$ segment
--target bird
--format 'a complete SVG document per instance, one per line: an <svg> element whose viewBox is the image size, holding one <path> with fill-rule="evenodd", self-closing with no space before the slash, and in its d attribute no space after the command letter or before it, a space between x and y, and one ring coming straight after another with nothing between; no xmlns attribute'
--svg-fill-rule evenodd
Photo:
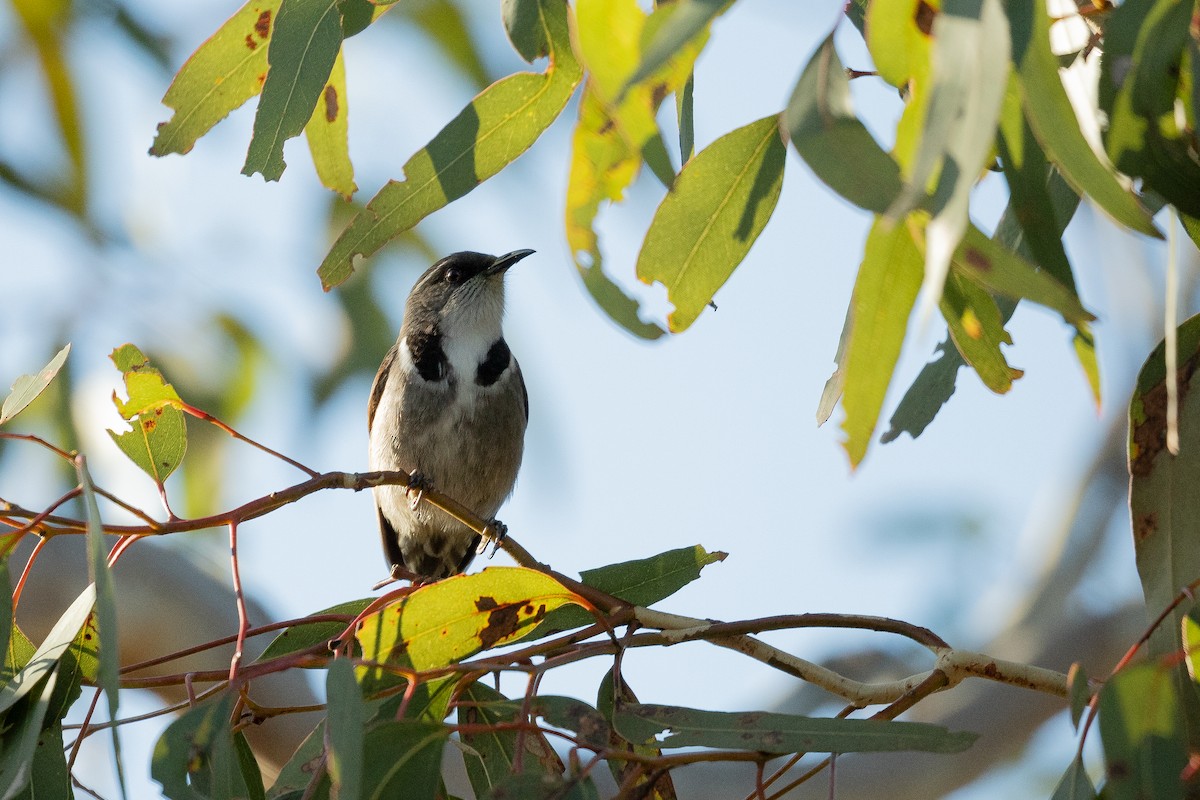
<svg viewBox="0 0 1200 800"><path fill-rule="evenodd" d="M493 518L514 487L521 462L530 403L521 370L502 333L506 270L535 251L524 249L497 256L468 251L456 252L434 263L416 282L408 297L398 338L383 359L372 386L368 407L369 466L372 471L403 470L415 476L410 486L377 485L373 489L384 553L393 576L399 567L433 582L465 571L480 548L481 536L443 511L420 500L420 490L432 486L475 512L503 536L504 527Z"/></svg>

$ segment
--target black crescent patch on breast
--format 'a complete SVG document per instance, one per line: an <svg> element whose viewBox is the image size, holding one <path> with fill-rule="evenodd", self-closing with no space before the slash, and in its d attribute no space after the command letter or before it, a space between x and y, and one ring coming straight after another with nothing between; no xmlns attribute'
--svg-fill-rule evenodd
<svg viewBox="0 0 1200 800"><path fill-rule="evenodd" d="M491 386L501 377L508 368L511 362L511 352L505 340L500 337L490 348L485 358L478 366L475 378L475 383L480 386Z"/></svg>
<svg viewBox="0 0 1200 800"><path fill-rule="evenodd" d="M442 344L442 335L437 326L409 334L406 340L413 362L419 374L424 380L436 382L445 378L448 373L448 363Z"/></svg>

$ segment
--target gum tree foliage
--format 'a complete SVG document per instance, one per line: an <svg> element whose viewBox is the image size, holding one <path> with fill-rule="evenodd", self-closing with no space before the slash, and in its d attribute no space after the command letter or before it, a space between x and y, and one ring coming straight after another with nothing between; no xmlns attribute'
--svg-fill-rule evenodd
<svg viewBox="0 0 1200 800"><path fill-rule="evenodd" d="M632 0L504 0L504 23L511 46L534 67L488 85L346 223L315 272L332 292L383 247L520 158L578 95L564 223L580 278L602 311L637 337L684 333L733 273L772 216L791 146L832 192L875 215L818 417L823 422L840 402L851 465L866 457L911 315L941 314L947 338L894 411L883 440L921 432L950 398L963 367L1000 394L1022 375L1005 361L1006 322L1022 300L1060 314L1097 401L1100 385L1089 311L1081 302L1061 235L1083 196L1121 225L1150 238L1163 236L1166 205L1193 241L1200 239L1200 160L1195 118L1200 99L1200 6L1186 0L1139 0L1083 6L1069 15L1091 35L1078 52L1054 52L1047 0L851 0L841 21L863 35L875 70L847 71L831 33L806 57L790 100L776 115L743 122L697 151L692 129L692 68L731 2L664 1L649 14ZM1130 508L1150 626L1112 675L1059 674L955 649L931 632L898 621L848 615L803 615L717 624L650 610L722 556L697 547L586 571L580 581L544 568L514 543L506 545L521 564L342 604L287 627L254 662L235 657L227 672L177 677L205 684L158 741L150 771L169 798L297 797L442 797L441 764L448 743L461 752L472 787L479 797L596 797L598 771L611 771L621 797L674 797L671 769L699 761L750 761L765 771L757 796L772 797L806 777L792 770L800 754L921 750L952 754L971 746L972 734L893 720L923 697L970 677L1000 680L1062 697L1085 739L1097 718L1105 757L1104 797L1193 797L1200 749L1200 702L1192 660L1200 628L1190 597L1199 583L1200 400L1190 390L1200 355L1200 319L1192 318L1146 359L1130 409ZM141 537L225 526L236 558L237 525L315 492L406 481L404 474L320 474L273 452L307 474L302 483L226 512L116 526L103 522L97 497L120 502L93 484L82 456L13 430L12 421L54 378L68 357L66 348L39 373L19 378L0 413L1 436L47 447L71 465L78 483L46 510L0 507L4 554L26 536L81 535L88 543L91 582L40 644L29 642L7 611L0 614L5 656L0 689L2 796L72 797L73 744L98 729L64 731L63 715L87 685L118 718L119 687L140 685L132 668L115 661L116 614L109 567ZM232 110L258 97L243 173L279 180L285 141L304 134L321 183L345 199L358 192L348 154L346 46L392 7L366 0L251 0L199 46L178 72L163 100L173 114L156 132L151 154L185 153ZM623 650L693 639L733 648L845 698L845 718L718 712L640 702L619 671ZM112 352L128 396L115 402L129 428L111 437L160 489L188 452L188 419L233 429L183 398L135 346L125 344ZM889 684L860 685L763 644L756 632L813 626L865 628L908 637L931 652L930 669ZM42 184L3 163L0 178L44 201L82 216L88 180L76 101L62 73L63 2L12 0L13 11L46 76L68 160L64 180ZM250 688L261 675L303 668L324 670L328 698L324 718L268 787L241 731L290 710L257 707ZM645 166L665 187L633 270L639 281L663 283L673 305L666 330L643 320L605 262L594 222L601 207L618 202ZM906 100L890 152L879 146L850 103L850 79L890 83ZM592 699L554 697L536 691L543 672L581 658L608 658L612 667ZM1102 149L1089 145L1059 74L1097 57ZM970 190L988 169L1004 173L1009 205L991 237L970 220ZM1052 795L1057 799L1099 796L1077 757ZM505 697L486 678L504 670L531 676L525 696ZM668 142L658 124L660 105L671 98L675 107L679 142ZM119 13L121 30L154 53L153 36ZM426 499L480 526L472 513L434 492ZM241 625L236 642L263 632ZM106 553L104 533L121 536ZM442 7L442 30L456 20Z"/></svg>

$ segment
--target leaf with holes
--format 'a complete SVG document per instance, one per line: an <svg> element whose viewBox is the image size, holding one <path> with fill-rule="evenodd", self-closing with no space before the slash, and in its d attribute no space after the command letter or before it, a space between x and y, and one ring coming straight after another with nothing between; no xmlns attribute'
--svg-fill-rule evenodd
<svg viewBox="0 0 1200 800"><path fill-rule="evenodd" d="M722 136L689 161L656 211L638 257L636 274L645 283L661 282L675 308L668 319L671 332L681 332L689 327L741 262L772 215L781 190L786 151L780 133L778 115L771 115Z"/></svg>
<svg viewBox="0 0 1200 800"><path fill-rule="evenodd" d="M123 418L131 423L131 430L120 433L110 430L109 434L122 452L147 473L160 487L181 462L186 452L187 442L186 420L180 408L183 402L172 385L166 382L158 370L150 366L149 361L138 348L130 343L114 349L110 357L123 373L128 400L122 402L114 391L113 400Z"/></svg>

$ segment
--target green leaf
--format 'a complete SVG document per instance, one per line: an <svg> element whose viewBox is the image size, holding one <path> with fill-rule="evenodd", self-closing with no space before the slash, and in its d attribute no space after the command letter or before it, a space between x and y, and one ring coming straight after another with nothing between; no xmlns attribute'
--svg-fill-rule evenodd
<svg viewBox="0 0 1200 800"><path fill-rule="evenodd" d="M475 574L455 576L420 588L364 619L355 635L362 647L364 662L390 664L398 656L403 657L415 670L428 670L454 663L479 651L501 645L520 638L550 611L565 604L578 602L578 598L555 580L540 572L523 568L492 567ZM362 666L359 674L371 681L382 680L384 671L381 667Z"/></svg>
<svg viewBox="0 0 1200 800"><path fill-rule="evenodd" d="M151 765L151 777L161 785L164 795L173 800L231 800L248 795L230 727L230 718L238 693L230 691L190 708L168 726L155 745Z"/></svg>
<svg viewBox="0 0 1200 800"><path fill-rule="evenodd" d="M662 21L657 23L650 29L651 35L642 45L640 64L627 80L627 87L642 81L659 70L659 68L705 31L711 22L729 4L729 0L676 0L676 2L660 4L653 14L662 17Z"/></svg>
<svg viewBox="0 0 1200 800"><path fill-rule="evenodd" d="M843 444L853 467L862 461L874 431L906 335L908 320L920 286L923 272L922 257L905 225L889 226L878 216L868 235L862 264L857 275L848 316L852 326L844 357L839 363L840 370L844 372L842 406L846 415L841 427L848 437Z"/></svg>
<svg viewBox="0 0 1200 800"><path fill-rule="evenodd" d="M532 63L539 58L547 56L550 51L546 32L541 23L538 0L502 0L501 4L502 18L508 38L514 49L527 63Z"/></svg>
<svg viewBox="0 0 1200 800"><path fill-rule="evenodd" d="M268 645L255 661L261 662L306 649L319 643L327 642L344 631L347 625L337 621L302 623L286 628ZM310 616L337 615L356 616L372 602L370 598L342 603L314 613Z"/></svg>
<svg viewBox="0 0 1200 800"><path fill-rule="evenodd" d="M1188 762L1178 697L1172 671L1153 664L1139 664L1122 670L1107 682L1100 694L1099 709L1100 734L1104 749L1108 779L1104 787L1104 796L1113 800L1135 800L1142 797L1169 800L1186 797L1179 776Z"/></svg>
<svg viewBox="0 0 1200 800"><path fill-rule="evenodd" d="M11 391L0 408L0 426L10 420L23 410L48 386L65 362L72 345L67 344L35 375L20 375L12 385Z"/></svg>
<svg viewBox="0 0 1200 800"><path fill-rule="evenodd" d="M1118 222L1145 234L1161 238L1149 215L1133 194L1122 187L1112 167L1099 159L1087 143L1058 74L1058 64L1051 50L1049 36L1050 19L1045 0L1011 0L1007 7L1012 30L1013 60L1019 75L1019 84L1026 115L1033 130L1051 162L1055 164L1078 193L1085 193Z"/></svg>
<svg viewBox="0 0 1200 800"><path fill-rule="evenodd" d="M934 18L928 107L914 160L906 163L906 186L886 213L894 222L920 206L928 207L932 215L924 229L924 277L918 302L922 319L937 304L953 257L968 225L969 192L989 161L1002 106L1010 52L1008 22L1000 0L944 0L942 11ZM936 189L927 200L926 189L936 179Z"/></svg>
<svg viewBox="0 0 1200 800"><path fill-rule="evenodd" d="M120 449L160 486L181 462L186 452L187 442L186 422L180 409L184 404L172 385L166 382L159 371L149 365L149 360L134 345L126 344L114 350L110 357L123 374L128 401L121 401L114 391L113 400L123 418L131 422L132 430L120 433L109 430L109 434Z"/></svg>
<svg viewBox="0 0 1200 800"><path fill-rule="evenodd" d="M851 101L849 79L837 54L832 33L818 48L800 76L783 116L784 124L793 145L818 178L845 199L860 207L882 214L901 191L900 170L894 159L882 149L854 112Z"/></svg>
<svg viewBox="0 0 1200 800"><path fill-rule="evenodd" d="M703 567L725 560L727 554L720 551L708 552L700 545L671 550L648 558L631 560L581 572L581 582L638 606L648 607L670 596L699 577ZM531 640L555 632L583 626L594 622L594 615L577 606L566 606L551 613L525 640Z"/></svg>
<svg viewBox="0 0 1200 800"><path fill-rule="evenodd" d="M283 0L278 12L268 50L269 68L256 114L253 133L242 174L249 175L261 173L266 180L278 180L284 170L283 147L286 140L300 134L309 120L330 76L343 39L338 0Z"/></svg>
<svg viewBox="0 0 1200 800"><path fill-rule="evenodd" d="M471 191L475 186L499 172L531 146L562 111L582 76L571 52L568 30L568 10L565 0L540 0L541 19L551 46L551 61L544 74L524 73L508 76L484 90L423 149L406 162L404 182L390 181L340 235L317 272L326 290L345 281L353 272L356 257L367 257L428 215Z"/></svg>
<svg viewBox="0 0 1200 800"><path fill-rule="evenodd" d="M406 720L384 722L367 731L364 744L363 797L378 798L404 798L408 800L433 800L438 796L443 748L449 736L450 729L444 725Z"/></svg>
<svg viewBox="0 0 1200 800"><path fill-rule="evenodd" d="M1082 764L1080 759L1076 757L1063 775L1050 800L1096 800L1097 796L1096 791Z"/></svg>
<svg viewBox="0 0 1200 800"><path fill-rule="evenodd" d="M14 708L6 707L7 713L4 718L4 745L0 750L0 798L12 798L31 785L31 779L36 767L35 754L57 679L56 671L42 672L37 681L27 689L23 696L24 702Z"/></svg>
<svg viewBox="0 0 1200 800"><path fill-rule="evenodd" d="M247 788L247 800L265 800L265 793L261 771L256 758L242 730L234 734L233 740L239 768L244 782Z"/></svg>
<svg viewBox="0 0 1200 800"><path fill-rule="evenodd" d="M1012 344L1011 337L1004 327L1000 311L991 295L977 284L952 271L947 278L939 306L947 323L952 341L967 364L974 368L986 387L999 395L1010 391L1013 381L1023 376L1023 371L1010 366L999 348L1003 344Z"/></svg>
<svg viewBox="0 0 1200 800"><path fill-rule="evenodd" d="M648 758L659 758L663 754L659 748L651 744L631 743L617 732L613 724L616 709L623 706L640 703L624 676L617 687L614 683L614 670L610 669L602 680L597 693L597 708L608 723L609 749L618 752L631 752ZM607 762L614 779L619 786L625 786L627 781L636 773L631 786L635 791L647 784L649 776L641 770L636 762L610 757ZM654 800L676 800L677 795L670 771L660 774L645 796Z"/></svg>
<svg viewBox="0 0 1200 800"><path fill-rule="evenodd" d="M941 353L925 367L902 399L891 419L889 430L880 438L883 443L892 441L905 431L915 438L920 434L954 393L956 376L960 367L965 363L948 338L936 348L935 354ZM1054 210L1053 219L1057 235L1061 236L1079 204L1079 197L1055 169L1048 174L1046 185ZM1012 197L996 228L993 239L1006 249L1031 259L1033 255L1018 219L1019 214ZM1084 348L1078 344L1080 335L1077 327L1076 350L1082 360L1090 353L1094 366L1094 345L1089 342ZM1005 322L1016 308L1016 302L1003 299L998 304ZM1088 373L1090 382L1098 386L1099 376L1094 368Z"/></svg>
<svg viewBox="0 0 1200 800"><path fill-rule="evenodd" d="M673 333L688 328L746 255L773 212L781 189L786 151L779 132L779 117L771 115L724 135L695 156L680 173L674 186L657 209L638 257L637 274L644 283L662 282L675 309L667 319Z"/></svg>
<svg viewBox="0 0 1200 800"><path fill-rule="evenodd" d="M366 721L366 712L360 688L355 678L353 664L346 658L337 658L330 662L326 684L328 713L327 718L328 743L327 766L332 779L333 791L338 797L355 798L360 797L363 784L364 756L364 728Z"/></svg>
<svg viewBox="0 0 1200 800"><path fill-rule="evenodd" d="M491 703L492 711L501 710L501 716L519 720L522 711L527 709L531 718L543 718L550 726L571 731L583 746L593 750L603 749L608 746L610 736L609 723L597 709L582 701L571 697L548 695L538 695L527 699L515 700L504 699Z"/></svg>
<svg viewBox="0 0 1200 800"><path fill-rule="evenodd" d="M499 785L511 774L515 763L518 741L522 742L524 747L522 762L524 772L540 775L561 775L564 765L543 733L527 731L523 732L497 727L516 722L521 718L521 704L511 701L484 683L477 681L469 686L461 695L457 709L459 724L479 726L483 729L460 734L463 743L469 750L463 754L468 776L477 797L482 797Z"/></svg>
<svg viewBox="0 0 1200 800"><path fill-rule="evenodd" d="M971 746L978 735L967 732L953 733L939 726L921 723L860 719L817 718L762 712L718 712L663 705L643 704L617 708L614 722L619 732L631 742L649 744L655 741L663 748L692 747L697 746L759 751L770 753L827 752L843 753L916 751L946 753L962 752Z"/></svg>
<svg viewBox="0 0 1200 800"><path fill-rule="evenodd" d="M329 76L304 131L317 175L323 185L349 200L357 190L348 147L348 105L344 61L339 49Z"/></svg>
<svg viewBox="0 0 1200 800"><path fill-rule="evenodd" d="M29 775L29 782L23 791L15 796L17 800L73 800L72 784L67 766L67 759L63 739L63 730L59 723L42 729L38 737L32 756L32 763Z"/></svg>
<svg viewBox="0 0 1200 800"><path fill-rule="evenodd" d="M1195 52L1195 33L1189 35L1189 25L1194 24L1195 3L1191 0L1143 0L1121 4L1106 21L1100 98L1110 121L1106 133L1106 148L1116 168L1127 174L1138 177L1185 214L1200 215L1200 159L1197 155L1194 126L1195 110L1191 113L1192 124L1178 125L1175 112L1176 100L1186 109L1193 102L1183 62L1185 46ZM1103 102L1115 92L1111 102Z"/></svg>
<svg viewBox="0 0 1200 800"><path fill-rule="evenodd" d="M969 226L953 258L954 268L993 292L1015 299L1026 299L1056 311L1068 322L1082 325L1095 319L1083 306L1073 288L1068 288L1045 271L1039 270L1019 255L986 236L974 226Z"/></svg>
<svg viewBox="0 0 1200 800"><path fill-rule="evenodd" d="M4 655L3 667L0 671L0 685L5 685L11 682L14 676L30 662L37 648L25 635L18 625L13 623L7 649Z"/></svg>
<svg viewBox="0 0 1200 800"><path fill-rule="evenodd" d="M267 47L272 31L273 18L282 0L250 0L193 53L174 78L163 99L163 103L175 111L170 121L160 124L150 154L157 156L189 152L197 140L230 113L260 91L267 76Z"/></svg>
<svg viewBox="0 0 1200 800"><path fill-rule="evenodd" d="M87 521L88 565L89 579L96 590L95 619L97 628L94 649L99 655L95 680L106 696L109 719L118 719L120 679L119 639L114 582L107 560L107 548L93 483L84 457L80 456L75 460ZM118 726L110 727L117 776L122 796L126 795Z"/></svg>
<svg viewBox="0 0 1200 800"><path fill-rule="evenodd" d="M15 675L11 681L0 688L0 712L7 711L42 683L46 676L55 670L61 658L74 641L91 613L95 602L95 585L90 583L58 620L25 666Z"/></svg>
<svg viewBox="0 0 1200 800"><path fill-rule="evenodd" d="M646 16L632 0L614 2L587 0L576 4L576 47L589 75L573 137L566 207L566 235L577 268L590 294L614 321L640 338L655 339L665 332L657 325L640 320L637 303L606 275L594 222L602 204L621 202L625 191L639 173L644 158L659 151L655 145L661 137L655 114L665 95L678 91L686 84L701 42L688 47L632 91L621 92L640 59L640 37L647 24ZM668 183L674 178L673 169L658 156L657 170ZM622 31L619 37L612 36L611 31Z"/></svg>
<svg viewBox="0 0 1200 800"><path fill-rule="evenodd" d="M1174 457L1166 448L1167 408L1166 368L1163 342L1158 345L1141 368L1130 408L1129 468L1131 473L1130 504L1137 564L1148 611L1153 617L1168 606L1183 587L1200 577L1200 496L1190 488L1200 482L1200 393L1194 391L1200 383L1196 368L1200 363L1200 316L1194 316L1178 327L1179 422L1180 450ZM1157 629L1149 641L1152 655L1173 654L1179 647L1181 625L1185 610L1177 607L1171 618Z"/></svg>
<svg viewBox="0 0 1200 800"><path fill-rule="evenodd" d="M284 765L274 783L266 794L268 800L305 796L315 800L328 800L331 796L331 783L328 771L325 767L325 733L326 721L322 719L293 753L288 762ZM309 788L314 781L317 785Z"/></svg>

